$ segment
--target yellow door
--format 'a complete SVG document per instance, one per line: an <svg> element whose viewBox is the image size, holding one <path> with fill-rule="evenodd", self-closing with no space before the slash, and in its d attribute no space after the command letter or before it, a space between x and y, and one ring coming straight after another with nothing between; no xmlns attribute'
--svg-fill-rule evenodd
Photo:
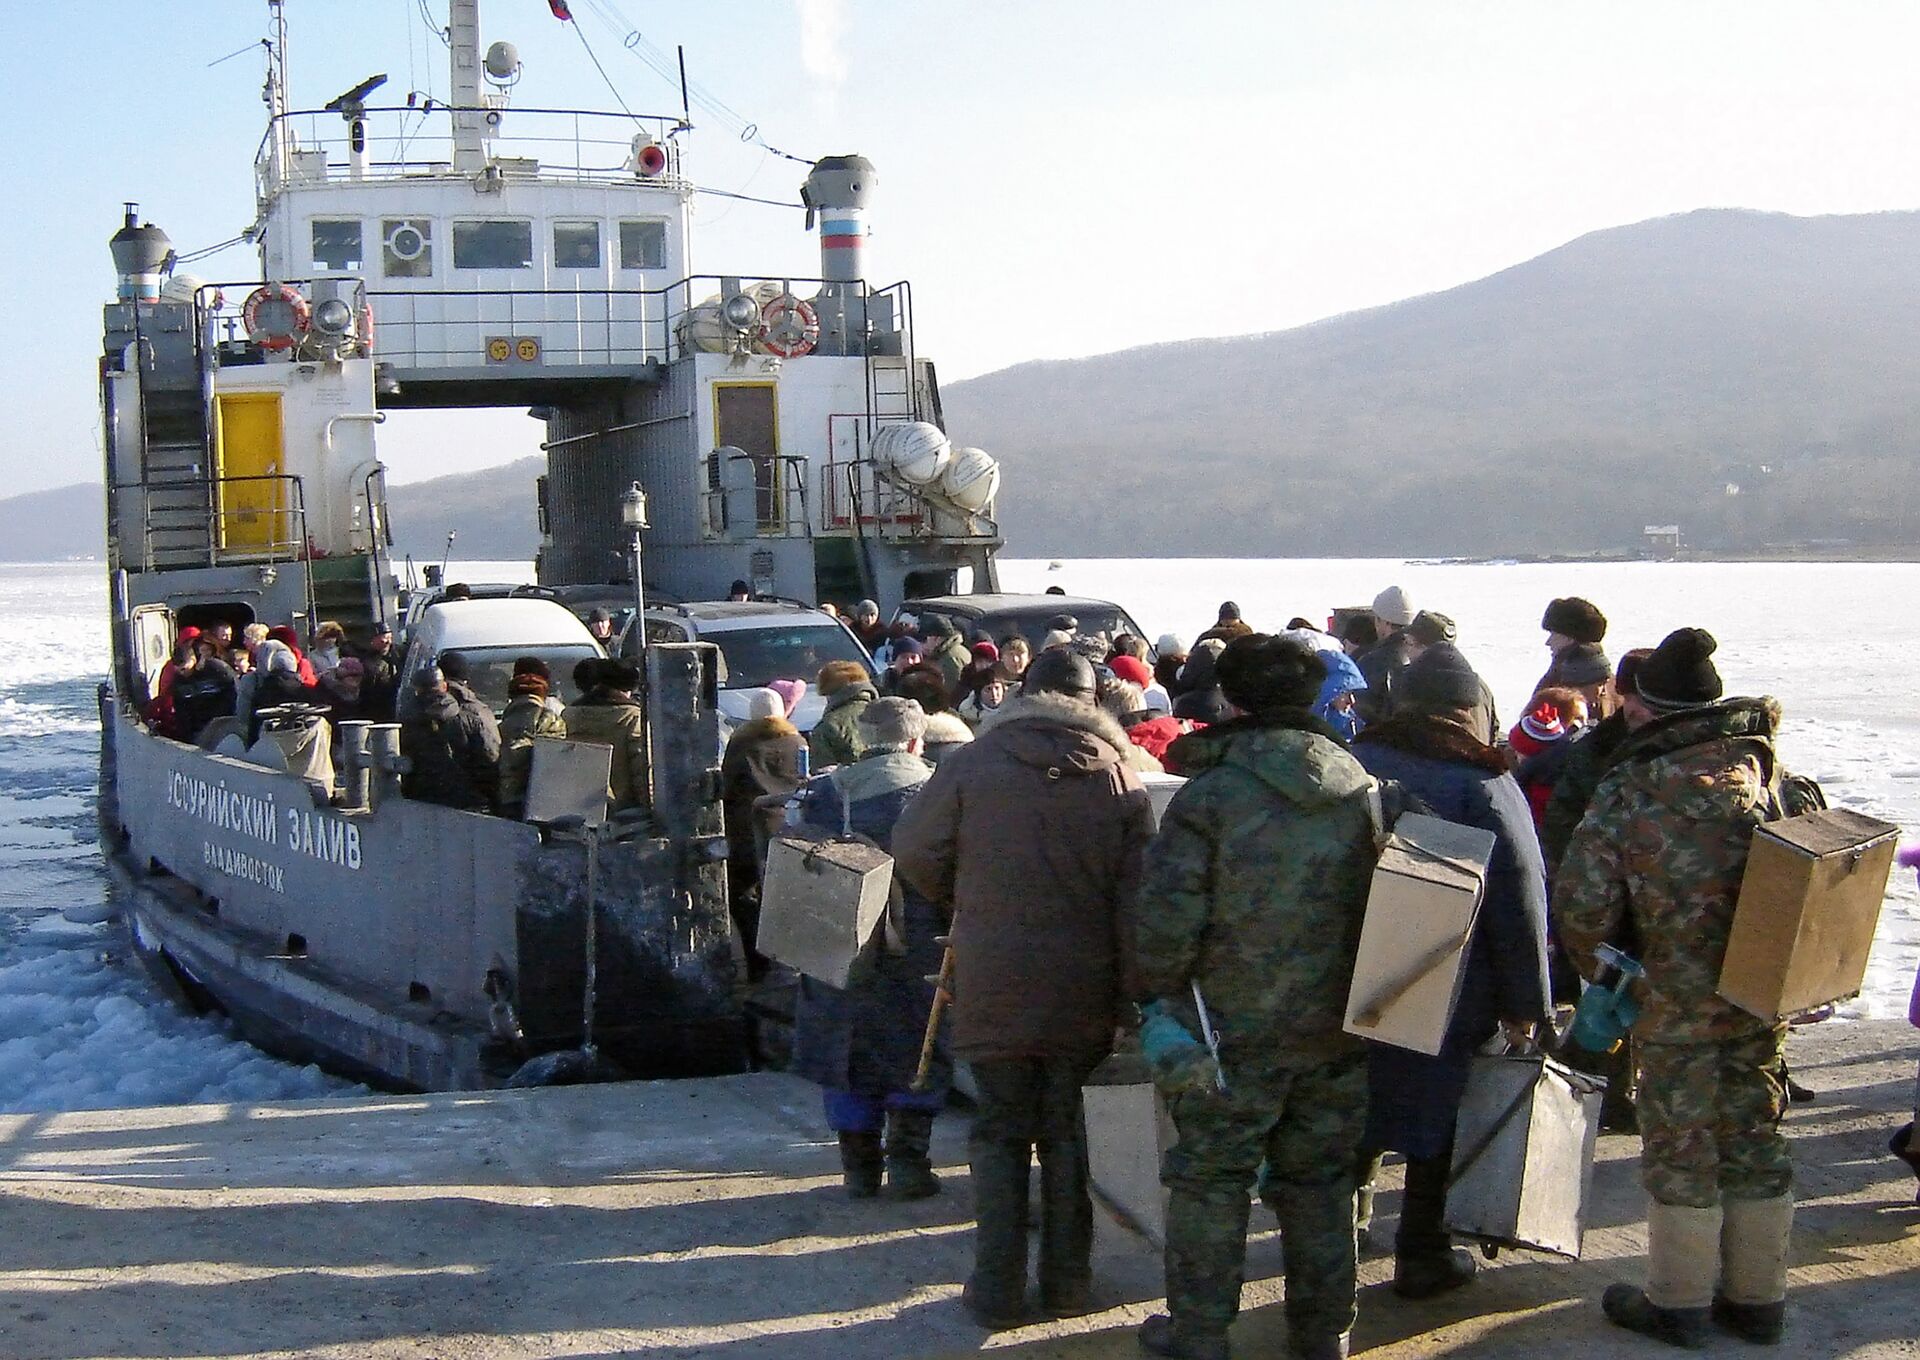
<svg viewBox="0 0 1920 1360"><path fill-rule="evenodd" d="M216 400L216 462L219 546L224 549L267 551L292 547L288 517L290 496L282 476L284 456L281 393L223 393Z"/></svg>

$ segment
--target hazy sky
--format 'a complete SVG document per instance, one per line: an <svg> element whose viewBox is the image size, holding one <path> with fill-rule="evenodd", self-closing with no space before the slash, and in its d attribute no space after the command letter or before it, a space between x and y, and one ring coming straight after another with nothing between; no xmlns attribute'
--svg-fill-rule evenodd
<svg viewBox="0 0 1920 1360"><path fill-rule="evenodd" d="M1919 7L1911 3L1472 0L1186 0L617 0L572 0L578 33L553 19L544 0L486 0L482 41L514 40L527 69L515 96L524 105L617 107L581 42L582 35L635 111L672 111L679 98L623 41L635 26L659 49L685 44L692 78L757 125L765 143L806 157L858 150L880 170L870 277L913 280L921 346L948 382L1030 359L1069 357L1165 340L1278 329L1480 277L1594 229L1702 206L1745 206L1808 214L1920 207ZM95 364L120 200L136 198L183 252L233 237L252 219L251 160L263 128L260 55L244 50L266 32L264 0L104 0L82 5L3 2L0 37L9 56L9 162L0 246L15 265L0 298L0 386L13 408L0 433L0 495L98 477ZM294 105L313 108L377 70L391 77L381 97L446 92L445 53L420 16L444 23L446 0L288 0ZM697 206L694 266L702 272L813 274L817 250L798 213L708 198ZM512 412L450 423L419 417L389 423L382 444L401 481L533 452L541 427ZM738 139L698 107L686 167L704 185L790 199L805 170ZM212 279L257 278L257 259L243 246L193 268Z"/></svg>

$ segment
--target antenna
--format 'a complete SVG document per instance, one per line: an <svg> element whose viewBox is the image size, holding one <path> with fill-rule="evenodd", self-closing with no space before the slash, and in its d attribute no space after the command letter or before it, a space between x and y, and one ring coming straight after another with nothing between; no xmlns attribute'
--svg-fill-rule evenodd
<svg viewBox="0 0 1920 1360"><path fill-rule="evenodd" d="M690 107L684 45L677 45L676 49L683 106L682 129L691 131L692 127L690 119Z"/></svg>

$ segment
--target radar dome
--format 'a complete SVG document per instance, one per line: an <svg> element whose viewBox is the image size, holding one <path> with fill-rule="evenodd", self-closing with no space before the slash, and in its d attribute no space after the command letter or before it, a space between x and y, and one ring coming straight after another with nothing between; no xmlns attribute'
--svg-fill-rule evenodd
<svg viewBox="0 0 1920 1360"><path fill-rule="evenodd" d="M977 513L985 511L993 502L999 489L1001 474L998 462L979 448L963 447L955 451L940 481L940 491L953 503L966 511Z"/></svg>
<svg viewBox="0 0 1920 1360"><path fill-rule="evenodd" d="M936 483L945 471L952 455L952 447L947 435L934 424L916 421L884 425L875 433L871 445L871 454L876 467L882 472L910 485L926 487Z"/></svg>
<svg viewBox="0 0 1920 1360"><path fill-rule="evenodd" d="M496 81L508 81L519 71L521 63L516 46L510 42L497 41L488 48L485 57L485 67L488 75Z"/></svg>

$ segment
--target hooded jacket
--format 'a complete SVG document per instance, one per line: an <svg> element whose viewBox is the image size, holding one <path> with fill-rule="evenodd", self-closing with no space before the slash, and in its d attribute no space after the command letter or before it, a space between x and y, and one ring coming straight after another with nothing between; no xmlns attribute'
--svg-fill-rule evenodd
<svg viewBox="0 0 1920 1360"><path fill-rule="evenodd" d="M605 689L597 689L566 708L562 715L568 739L605 744L613 748L610 778L610 814L646 803L648 781L645 713L640 701Z"/></svg>
<svg viewBox="0 0 1920 1360"><path fill-rule="evenodd" d="M1363 723L1375 723L1383 720L1393 712L1397 697L1395 690L1400 674L1412 661L1413 640L1404 629L1399 629L1357 657L1357 666L1367 686L1356 694L1355 709Z"/></svg>
<svg viewBox="0 0 1920 1360"><path fill-rule="evenodd" d="M402 750L413 765L403 784L407 798L472 810L486 810L492 807L497 789L497 763L500 752L498 727L492 715L464 685L450 681L445 692L423 693L415 710L402 726Z"/></svg>
<svg viewBox="0 0 1920 1360"><path fill-rule="evenodd" d="M952 712L943 711L928 715L928 723L924 738L924 758L930 765L937 767L954 752L974 740L974 732L960 716Z"/></svg>
<svg viewBox="0 0 1920 1360"><path fill-rule="evenodd" d="M953 1036L956 1055L971 1059L1038 1057L1095 1058L1108 1052L1128 989L1127 908L1153 821L1147 794L1124 759L1128 741L1112 718L1084 702L1041 693L1010 698L974 742L955 751L941 764L894 828L892 851L904 880L951 915L956 968Z"/></svg>
<svg viewBox="0 0 1920 1360"><path fill-rule="evenodd" d="M1367 773L1322 722L1303 712L1275 720L1242 718L1185 736L1169 752L1189 782L1174 795L1147 854L1136 924L1138 971L1142 993L1165 999L1194 1026L1189 987L1197 981L1222 1040L1222 1060L1231 1084L1236 1072L1312 1067L1359 1051L1359 1041L1343 1032L1343 1020L1376 854Z"/></svg>
<svg viewBox="0 0 1920 1360"><path fill-rule="evenodd" d="M864 744L859 737L857 725L860 713L880 696L872 683L863 681L848 685L828 697L822 714L808 736L811 761L815 769L852 763L860 757Z"/></svg>
<svg viewBox="0 0 1920 1360"><path fill-rule="evenodd" d="M498 766L498 808L507 815L519 816L523 813L533 757L533 744L536 739L565 738L566 723L548 707L544 698L533 694L517 694L510 700L499 721L500 756Z"/></svg>
<svg viewBox="0 0 1920 1360"><path fill-rule="evenodd" d="M1622 744L1573 836L1555 882L1553 905L1555 928L1580 975L1590 979L1598 972L1597 947L1604 942L1622 946L1646 968L1644 1007L1633 1031L1645 1043L1700 1043L1750 1036L1776 1028L1717 997L1717 986L1754 829L1779 813L1772 786L1777 769L1772 742L1779 709L1772 699L1742 698L1675 713L1645 725Z"/></svg>
<svg viewBox="0 0 1920 1360"><path fill-rule="evenodd" d="M1163 771L1176 774L1182 773L1168 760L1170 747L1187 733L1180 721L1168 715L1159 715L1126 728L1126 734L1130 742L1158 761Z"/></svg>

